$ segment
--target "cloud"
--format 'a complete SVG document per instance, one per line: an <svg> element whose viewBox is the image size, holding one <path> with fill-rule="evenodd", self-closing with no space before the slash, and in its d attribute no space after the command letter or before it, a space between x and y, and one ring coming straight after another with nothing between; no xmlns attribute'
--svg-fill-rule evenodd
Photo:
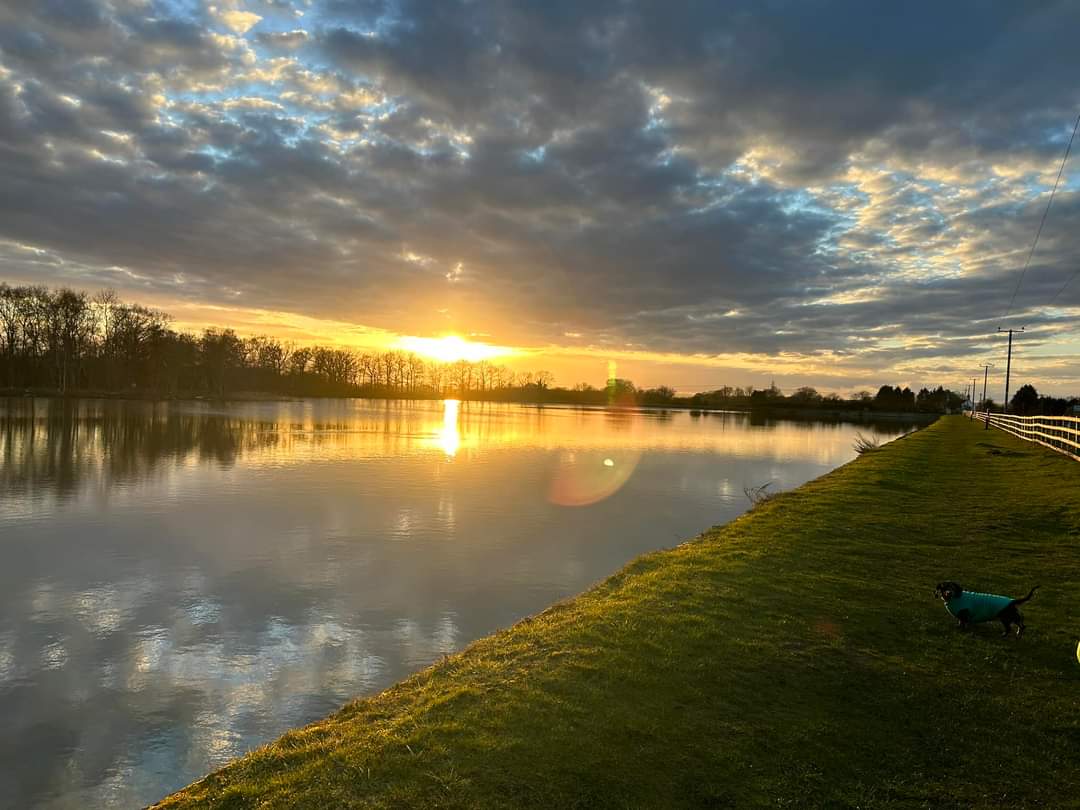
<svg viewBox="0 0 1080 810"><path fill-rule="evenodd" d="M293 50L307 43L310 38L307 32L302 29L294 29L289 31L271 32L261 32L256 35L257 42L270 48L276 48L284 50Z"/></svg>
<svg viewBox="0 0 1080 810"><path fill-rule="evenodd" d="M238 108L242 108L256 110L265 110L284 111L285 107L281 104L266 98L255 96L239 96L226 99L220 104L224 109L229 110Z"/></svg>
<svg viewBox="0 0 1080 810"><path fill-rule="evenodd" d="M262 20L261 16L251 12L235 9L220 9L211 5L209 12L236 34L243 35Z"/></svg>

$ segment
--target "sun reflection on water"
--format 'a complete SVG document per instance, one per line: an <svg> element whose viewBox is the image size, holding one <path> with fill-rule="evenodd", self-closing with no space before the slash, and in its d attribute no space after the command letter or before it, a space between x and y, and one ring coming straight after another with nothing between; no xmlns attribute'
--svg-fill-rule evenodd
<svg viewBox="0 0 1080 810"><path fill-rule="evenodd" d="M455 399L446 399L443 403L444 407L442 428L437 433L438 444L448 458L454 458L461 444L460 432L458 424L460 401Z"/></svg>

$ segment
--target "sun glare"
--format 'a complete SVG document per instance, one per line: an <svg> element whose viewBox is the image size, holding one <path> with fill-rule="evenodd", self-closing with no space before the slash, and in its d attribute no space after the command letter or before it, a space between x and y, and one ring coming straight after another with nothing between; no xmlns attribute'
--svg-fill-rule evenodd
<svg viewBox="0 0 1080 810"><path fill-rule="evenodd" d="M443 425L436 435L436 441L447 457L452 459L456 455L461 443L461 438L458 423L458 419L460 402L455 399L448 399L444 401Z"/></svg>
<svg viewBox="0 0 1080 810"><path fill-rule="evenodd" d="M427 338L410 336L402 337L398 342L398 347L441 362L454 362L461 360L476 362L515 353L511 348L466 340L456 335L449 335L439 338Z"/></svg>

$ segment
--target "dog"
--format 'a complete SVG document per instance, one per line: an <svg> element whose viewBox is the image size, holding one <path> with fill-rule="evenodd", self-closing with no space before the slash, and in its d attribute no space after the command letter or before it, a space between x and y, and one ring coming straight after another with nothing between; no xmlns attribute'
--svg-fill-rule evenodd
<svg viewBox="0 0 1080 810"><path fill-rule="evenodd" d="M935 596L941 598L948 612L956 618L960 627L965 629L976 623L998 620L1003 624L1003 637L1008 637L1014 624L1017 628L1017 638L1021 637L1025 630L1025 623L1018 607L1032 599L1039 586L1033 587L1026 597L1015 599L1006 596L969 591L965 591L959 583L952 581L945 581L938 584L935 589Z"/></svg>

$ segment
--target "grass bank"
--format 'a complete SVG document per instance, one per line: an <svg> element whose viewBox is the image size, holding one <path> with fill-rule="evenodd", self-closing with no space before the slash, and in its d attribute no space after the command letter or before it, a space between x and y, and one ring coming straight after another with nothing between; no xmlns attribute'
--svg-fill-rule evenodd
<svg viewBox="0 0 1080 810"><path fill-rule="evenodd" d="M571 807L1072 807L1080 805L1080 673L1074 652L1080 632L1080 464L957 417L948 417L670 551L645 555L592 590L489 638L373 698L357 701L327 719L289 734L162 802L162 807L409 807L544 808ZM999 639L997 626L960 633L931 594L935 583L949 577L977 589L1018 594L1041 582L1040 595L1025 609L1029 632L1022 641Z"/></svg>

